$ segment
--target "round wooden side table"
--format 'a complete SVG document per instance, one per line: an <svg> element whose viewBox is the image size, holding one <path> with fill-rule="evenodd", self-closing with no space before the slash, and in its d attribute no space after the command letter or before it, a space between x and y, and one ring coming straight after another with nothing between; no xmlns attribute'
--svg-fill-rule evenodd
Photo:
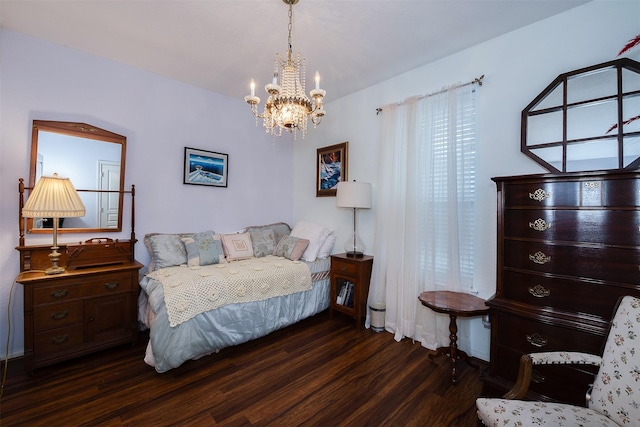
<svg viewBox="0 0 640 427"><path fill-rule="evenodd" d="M441 347L437 349L435 354L428 355L431 359L445 354L451 361L452 365L451 377L454 384L456 383L456 361L462 358L471 366L475 369L479 367L472 363L466 353L458 348L457 343L457 326L456 321L457 317L470 317L481 316L487 313L489 309L485 304L484 300L476 296L464 293L448 291L427 291L421 293L418 297L422 304L436 312L450 315L450 323L449 327L450 335L450 343L448 347Z"/></svg>

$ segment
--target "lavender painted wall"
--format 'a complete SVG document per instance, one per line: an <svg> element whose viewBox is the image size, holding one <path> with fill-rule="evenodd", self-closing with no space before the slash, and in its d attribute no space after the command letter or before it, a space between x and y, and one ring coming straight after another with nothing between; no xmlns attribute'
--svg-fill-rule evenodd
<svg viewBox="0 0 640 427"><path fill-rule="evenodd" d="M144 233L213 230L220 232L233 232L245 226L283 221L291 223L293 190L292 141L285 138L274 143L262 128L254 126L254 119L244 102L128 66L2 29L0 43L0 188L2 201L0 208L0 342L5 343L7 334L7 303L12 281L19 271L17 216L18 208L17 185L19 177L28 178L31 132L31 124L34 119L86 122L127 137L126 186L136 185L136 258L146 265L150 259L142 241ZM184 146L229 154L228 188L216 188L183 184ZM23 352L22 286L17 284L12 293L10 354L15 357ZM66 234L59 237L59 242L73 242L97 236L91 235ZM49 244L51 236L28 236L27 244ZM126 209L123 233L108 236L114 238L128 238L131 229Z"/></svg>

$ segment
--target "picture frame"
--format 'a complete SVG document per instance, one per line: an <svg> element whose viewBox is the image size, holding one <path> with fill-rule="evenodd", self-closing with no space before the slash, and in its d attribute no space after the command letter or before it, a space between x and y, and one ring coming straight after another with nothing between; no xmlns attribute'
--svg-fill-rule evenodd
<svg viewBox="0 0 640 427"><path fill-rule="evenodd" d="M184 184L209 186L226 188L228 183L228 154L221 153L199 149L189 147L185 147L184 152Z"/></svg>
<svg viewBox="0 0 640 427"><path fill-rule="evenodd" d="M338 182L344 181L348 180L348 141L337 144L320 148L317 149L316 184L316 197L335 197L336 195Z"/></svg>

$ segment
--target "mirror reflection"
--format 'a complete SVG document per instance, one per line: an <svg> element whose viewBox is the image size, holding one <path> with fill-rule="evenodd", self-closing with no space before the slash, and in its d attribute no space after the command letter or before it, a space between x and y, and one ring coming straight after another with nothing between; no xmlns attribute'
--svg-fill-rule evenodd
<svg viewBox="0 0 640 427"><path fill-rule="evenodd" d="M125 149L126 137L84 123L39 121L33 122L30 181L29 187L33 187L41 176L52 176L55 172L60 176L69 178L78 192L86 208L86 216L77 218L60 218L59 232L120 231L123 194ZM29 232L49 232L53 225L51 218L37 218L30 221L28 228Z"/></svg>

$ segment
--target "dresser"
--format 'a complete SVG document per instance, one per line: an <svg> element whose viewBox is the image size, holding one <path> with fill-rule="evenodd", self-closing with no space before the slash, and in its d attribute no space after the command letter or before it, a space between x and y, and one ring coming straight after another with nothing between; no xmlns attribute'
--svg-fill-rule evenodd
<svg viewBox="0 0 640 427"><path fill-rule="evenodd" d="M619 297L628 294L640 296L640 172L607 171L572 173L560 175L549 174L494 178L497 188L497 293L486 303L490 307L491 329L491 358L483 393L486 397L501 395L513 385L517 376L520 355L530 352L564 350L601 354L610 319ZM586 388L592 381L594 369L548 366L534 368L529 398L540 400L557 400L584 405Z"/></svg>
<svg viewBox="0 0 640 427"><path fill-rule="evenodd" d="M29 373L38 368L117 345L136 342L138 334L137 315L138 273L142 265L131 258L133 253L122 253L116 244L120 241L100 244L74 245L73 252L70 246L60 244L61 265L66 267L66 272L48 275L41 271L50 265L48 258L49 246L23 246L17 248L21 255L21 272L16 281L24 287L24 368ZM82 256L73 257L74 253L87 254L87 249L101 245L107 247L91 258L92 263L86 264ZM124 248L131 246L125 241Z"/></svg>

